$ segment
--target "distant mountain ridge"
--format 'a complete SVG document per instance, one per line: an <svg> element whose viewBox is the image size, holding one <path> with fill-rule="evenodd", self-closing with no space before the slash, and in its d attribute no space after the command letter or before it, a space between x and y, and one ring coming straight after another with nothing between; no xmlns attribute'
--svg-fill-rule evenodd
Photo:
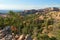
<svg viewBox="0 0 60 40"><path fill-rule="evenodd" d="M57 7L50 7L48 8L41 9L35 10L36 9L29 10L25 10L21 13L22 15L31 14L38 13L36 12L43 13L47 13L53 11L60 11L60 9Z"/></svg>
<svg viewBox="0 0 60 40"><path fill-rule="evenodd" d="M17 12L21 12L23 10L0 10L0 13L8 13L10 11Z"/></svg>
<svg viewBox="0 0 60 40"><path fill-rule="evenodd" d="M47 8L42 9L34 10L36 9L26 10L12 10L10 11L16 12L20 12L22 14L32 14L38 12L44 12L55 11L60 11L60 9L57 7L49 7ZM0 10L0 13L4 13L2 14L7 13L11 10Z"/></svg>

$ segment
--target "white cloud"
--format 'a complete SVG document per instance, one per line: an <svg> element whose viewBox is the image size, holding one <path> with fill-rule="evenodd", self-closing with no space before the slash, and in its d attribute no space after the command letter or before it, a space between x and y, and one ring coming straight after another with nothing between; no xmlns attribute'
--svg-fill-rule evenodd
<svg viewBox="0 0 60 40"><path fill-rule="evenodd" d="M0 9L18 9L18 6L16 5L10 5L0 4Z"/></svg>
<svg viewBox="0 0 60 40"><path fill-rule="evenodd" d="M22 4L18 5L12 5L0 4L0 9L8 9L12 10L19 9L17 10L22 9L22 10L25 9L35 9L40 8L38 6L28 5L20 5Z"/></svg>
<svg viewBox="0 0 60 40"><path fill-rule="evenodd" d="M41 6L37 5L38 6L34 5L21 5L23 4L17 5L12 5L0 4L0 10L4 9L2 10L6 9L4 10L14 10L19 9L17 10L29 9L38 9L48 7L60 7L59 5L39 5Z"/></svg>

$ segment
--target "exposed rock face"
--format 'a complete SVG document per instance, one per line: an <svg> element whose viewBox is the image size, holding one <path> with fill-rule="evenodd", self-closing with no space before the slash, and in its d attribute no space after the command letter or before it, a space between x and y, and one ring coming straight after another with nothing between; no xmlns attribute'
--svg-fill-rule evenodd
<svg viewBox="0 0 60 40"><path fill-rule="evenodd" d="M12 37L10 27L9 26L7 27L3 28L5 29L0 30L0 39L3 40L12 40Z"/></svg>
<svg viewBox="0 0 60 40"><path fill-rule="evenodd" d="M3 17L4 18L8 16L5 14L0 14L0 17Z"/></svg>
<svg viewBox="0 0 60 40"><path fill-rule="evenodd" d="M22 34L23 35L19 35L21 36L17 39L20 40L32 40L31 35L27 34L26 36Z"/></svg>
<svg viewBox="0 0 60 40"><path fill-rule="evenodd" d="M32 40L31 35L27 34L26 37L24 34L20 35L20 38L18 35L14 35L16 34L9 32L11 31L9 26L1 30L0 31L0 40Z"/></svg>
<svg viewBox="0 0 60 40"><path fill-rule="evenodd" d="M31 35L28 35L28 33L25 39L26 40L32 40Z"/></svg>
<svg viewBox="0 0 60 40"><path fill-rule="evenodd" d="M40 18L38 19L43 20L44 18L44 16L42 15L38 17Z"/></svg>
<svg viewBox="0 0 60 40"><path fill-rule="evenodd" d="M21 15L32 14L39 12L40 13L46 13L52 11L60 11L60 9L56 7L51 7L42 9L34 10L36 9L29 10L25 10L19 13L21 13ZM0 14L1 17L6 17L8 15L4 14Z"/></svg>
<svg viewBox="0 0 60 40"><path fill-rule="evenodd" d="M41 32L44 33L48 33L48 31L49 30L45 29Z"/></svg>
<svg viewBox="0 0 60 40"><path fill-rule="evenodd" d="M55 37L55 35L51 33L48 33L48 35L50 38Z"/></svg>
<svg viewBox="0 0 60 40"><path fill-rule="evenodd" d="M33 40L37 40L36 36L35 38L34 36Z"/></svg>
<svg viewBox="0 0 60 40"><path fill-rule="evenodd" d="M60 9L56 7L48 7L50 8L45 8L44 11L59 11Z"/></svg>
<svg viewBox="0 0 60 40"><path fill-rule="evenodd" d="M45 13L52 11L60 11L60 9L56 7L49 7L47 8L42 9L34 10L36 9L29 10L25 10L22 12L20 13L23 15L29 14L33 14L36 13L37 15L38 11L40 13L46 14Z"/></svg>
<svg viewBox="0 0 60 40"><path fill-rule="evenodd" d="M21 34L18 40L24 40L25 39L25 35L22 34L22 36Z"/></svg>
<svg viewBox="0 0 60 40"><path fill-rule="evenodd" d="M18 39L19 37L20 36L16 35L15 38Z"/></svg>

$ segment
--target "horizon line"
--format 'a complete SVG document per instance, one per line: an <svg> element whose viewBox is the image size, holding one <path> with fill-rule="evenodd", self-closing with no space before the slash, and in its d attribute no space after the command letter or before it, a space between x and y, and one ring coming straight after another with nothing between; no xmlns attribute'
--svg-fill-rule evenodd
<svg viewBox="0 0 60 40"><path fill-rule="evenodd" d="M54 8L52 7L46 7L42 8L36 8L24 9L0 9L1 10L36 10L41 9L50 8ZM58 8L60 9L60 7L55 7Z"/></svg>

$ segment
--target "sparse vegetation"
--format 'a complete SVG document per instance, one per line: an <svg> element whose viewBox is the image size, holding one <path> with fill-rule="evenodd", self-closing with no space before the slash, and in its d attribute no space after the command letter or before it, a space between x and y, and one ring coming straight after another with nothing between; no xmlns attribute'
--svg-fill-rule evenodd
<svg viewBox="0 0 60 40"><path fill-rule="evenodd" d="M10 26L11 27L11 31L16 34L17 34L17 33L21 35L22 34L26 35L29 34L30 34L33 39L36 40L59 40L60 39L60 35L59 37L60 34L60 30L59 32L60 28L60 16L53 16L55 15L59 15L60 14L60 10L58 13L58 11L54 12L56 11L48 12L45 14L38 13L36 14L30 14L23 16L19 13L17 13L10 11L4 19L4 17L0 17L0 27L5 28L3 27ZM57 18L56 19L56 17L57 17Z"/></svg>

